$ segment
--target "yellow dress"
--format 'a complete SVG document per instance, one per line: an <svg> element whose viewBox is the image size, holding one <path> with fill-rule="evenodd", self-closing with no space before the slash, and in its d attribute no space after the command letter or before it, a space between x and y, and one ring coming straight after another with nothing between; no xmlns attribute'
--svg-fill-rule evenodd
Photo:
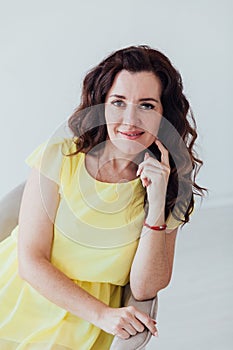
<svg viewBox="0 0 233 350"><path fill-rule="evenodd" d="M59 184L60 201L54 225L54 237L51 262L77 284L89 293L112 307L120 307L121 303L122 287L128 283L130 269L138 243L144 215L143 210L143 204L144 190L139 179L118 184L101 182L94 179L87 171L85 165L85 157L83 153L69 157L65 156L67 150L72 150L70 140L65 139L42 144L27 158L26 163L32 167L36 167L45 175ZM110 348L113 336L96 327L90 323L68 312L49 301L41 295L18 275L17 249L17 241L18 225L9 237L0 243L0 350L104 350ZM179 225L173 217L169 216L167 223L170 229Z"/></svg>

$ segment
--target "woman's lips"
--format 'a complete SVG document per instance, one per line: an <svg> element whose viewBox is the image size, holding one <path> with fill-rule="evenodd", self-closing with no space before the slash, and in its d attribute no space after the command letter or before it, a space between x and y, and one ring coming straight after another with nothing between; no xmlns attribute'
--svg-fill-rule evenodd
<svg viewBox="0 0 233 350"><path fill-rule="evenodd" d="M133 131L129 131L125 132L123 131L119 131L119 132L123 137L127 139L134 140L138 138L143 134L145 133L143 131L139 131L135 130Z"/></svg>

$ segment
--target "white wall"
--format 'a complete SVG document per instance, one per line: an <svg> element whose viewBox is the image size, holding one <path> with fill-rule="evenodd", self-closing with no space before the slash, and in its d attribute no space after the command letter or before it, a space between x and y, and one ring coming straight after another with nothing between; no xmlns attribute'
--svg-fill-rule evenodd
<svg viewBox="0 0 233 350"><path fill-rule="evenodd" d="M230 84L232 80L232 20L232 2L225 0L220 1L202 0L191 1L179 0L149 1L131 0L80 2L76 0L5 1L0 0L0 36L1 42L0 71L1 163L0 197L26 177L28 170L24 162L25 157L41 142L45 140L72 112L79 102L81 80L89 69L112 51L131 44L148 44L163 51L180 71L183 77L185 90L196 116L199 131L198 150L205 163L199 178L199 184L210 188L210 195L205 205L210 206L226 205L233 202L233 188L230 184L232 175L232 157L229 150L233 147L232 134L233 119L231 109Z"/></svg>

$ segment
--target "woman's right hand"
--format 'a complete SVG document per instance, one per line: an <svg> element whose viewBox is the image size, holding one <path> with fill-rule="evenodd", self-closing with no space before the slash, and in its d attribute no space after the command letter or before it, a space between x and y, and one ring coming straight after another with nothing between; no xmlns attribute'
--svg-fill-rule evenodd
<svg viewBox="0 0 233 350"><path fill-rule="evenodd" d="M128 339L131 335L135 335L136 333L145 331L144 330L146 326L152 334L155 335L157 331L156 325L156 321L146 314L133 306L126 306L128 307L114 308L108 307L104 308L103 312L99 318L97 326L102 329L106 332L117 336L123 339Z"/></svg>

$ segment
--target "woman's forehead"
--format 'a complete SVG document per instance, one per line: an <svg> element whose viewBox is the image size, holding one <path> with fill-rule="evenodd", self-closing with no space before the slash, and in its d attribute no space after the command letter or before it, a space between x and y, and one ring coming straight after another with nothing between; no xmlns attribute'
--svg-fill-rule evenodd
<svg viewBox="0 0 233 350"><path fill-rule="evenodd" d="M121 70L116 76L114 80L113 84L108 93L106 97L110 97L112 95L120 95L129 98L133 96L140 98L149 98L147 97L157 98L161 96L162 85L158 77L152 72L143 71L141 72L130 72L126 70Z"/></svg>

